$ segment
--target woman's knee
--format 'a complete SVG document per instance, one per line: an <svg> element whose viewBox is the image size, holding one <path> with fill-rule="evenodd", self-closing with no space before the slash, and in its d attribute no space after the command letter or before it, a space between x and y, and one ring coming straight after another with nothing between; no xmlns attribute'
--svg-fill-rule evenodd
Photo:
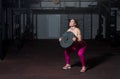
<svg viewBox="0 0 120 79"><path fill-rule="evenodd" d="M83 53L78 52L78 56L80 57L83 56Z"/></svg>
<svg viewBox="0 0 120 79"><path fill-rule="evenodd" d="M78 56L83 56L84 53L86 49L86 47L82 47L84 48L79 49L78 54Z"/></svg>

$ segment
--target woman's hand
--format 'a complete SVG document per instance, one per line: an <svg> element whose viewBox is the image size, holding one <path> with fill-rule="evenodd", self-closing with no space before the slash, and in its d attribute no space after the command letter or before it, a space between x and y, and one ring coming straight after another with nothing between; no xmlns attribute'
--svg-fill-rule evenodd
<svg viewBox="0 0 120 79"><path fill-rule="evenodd" d="M74 37L71 39L75 42L76 41L76 37Z"/></svg>
<svg viewBox="0 0 120 79"><path fill-rule="evenodd" d="M59 42L63 39L60 37L59 40Z"/></svg>

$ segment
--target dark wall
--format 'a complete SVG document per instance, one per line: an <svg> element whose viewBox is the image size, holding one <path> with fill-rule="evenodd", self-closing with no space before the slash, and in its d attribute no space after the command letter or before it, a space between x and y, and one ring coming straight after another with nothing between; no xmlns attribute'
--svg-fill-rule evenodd
<svg viewBox="0 0 120 79"><path fill-rule="evenodd" d="M7 52L6 47L6 43L5 45L6 41L4 41L4 37L3 39L4 36L3 31L4 24L3 23L3 13L2 0L0 0L0 60L3 60L4 59L6 55L6 50Z"/></svg>
<svg viewBox="0 0 120 79"><path fill-rule="evenodd" d="M1 6L2 8L1 4L1 0L0 1L0 59L3 52L2 51L2 28L1 15Z"/></svg>

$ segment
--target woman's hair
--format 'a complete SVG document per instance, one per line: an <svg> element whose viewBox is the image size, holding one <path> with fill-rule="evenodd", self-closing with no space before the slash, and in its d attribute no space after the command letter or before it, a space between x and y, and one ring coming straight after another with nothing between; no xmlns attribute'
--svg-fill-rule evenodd
<svg viewBox="0 0 120 79"><path fill-rule="evenodd" d="M75 23L77 28L79 28L78 21L75 19L71 19L69 20L74 20Z"/></svg>

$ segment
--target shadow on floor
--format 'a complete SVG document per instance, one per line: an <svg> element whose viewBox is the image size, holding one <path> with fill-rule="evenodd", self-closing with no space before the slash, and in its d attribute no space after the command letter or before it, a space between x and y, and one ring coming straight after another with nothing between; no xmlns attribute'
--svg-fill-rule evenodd
<svg viewBox="0 0 120 79"><path fill-rule="evenodd" d="M113 56L114 56L114 55L110 53L105 53L107 54L103 54L98 56L92 57L86 60L86 66L88 67L88 71L89 70L107 61ZM73 67L77 67L75 66L81 67L81 65L80 61L78 61L71 66Z"/></svg>

